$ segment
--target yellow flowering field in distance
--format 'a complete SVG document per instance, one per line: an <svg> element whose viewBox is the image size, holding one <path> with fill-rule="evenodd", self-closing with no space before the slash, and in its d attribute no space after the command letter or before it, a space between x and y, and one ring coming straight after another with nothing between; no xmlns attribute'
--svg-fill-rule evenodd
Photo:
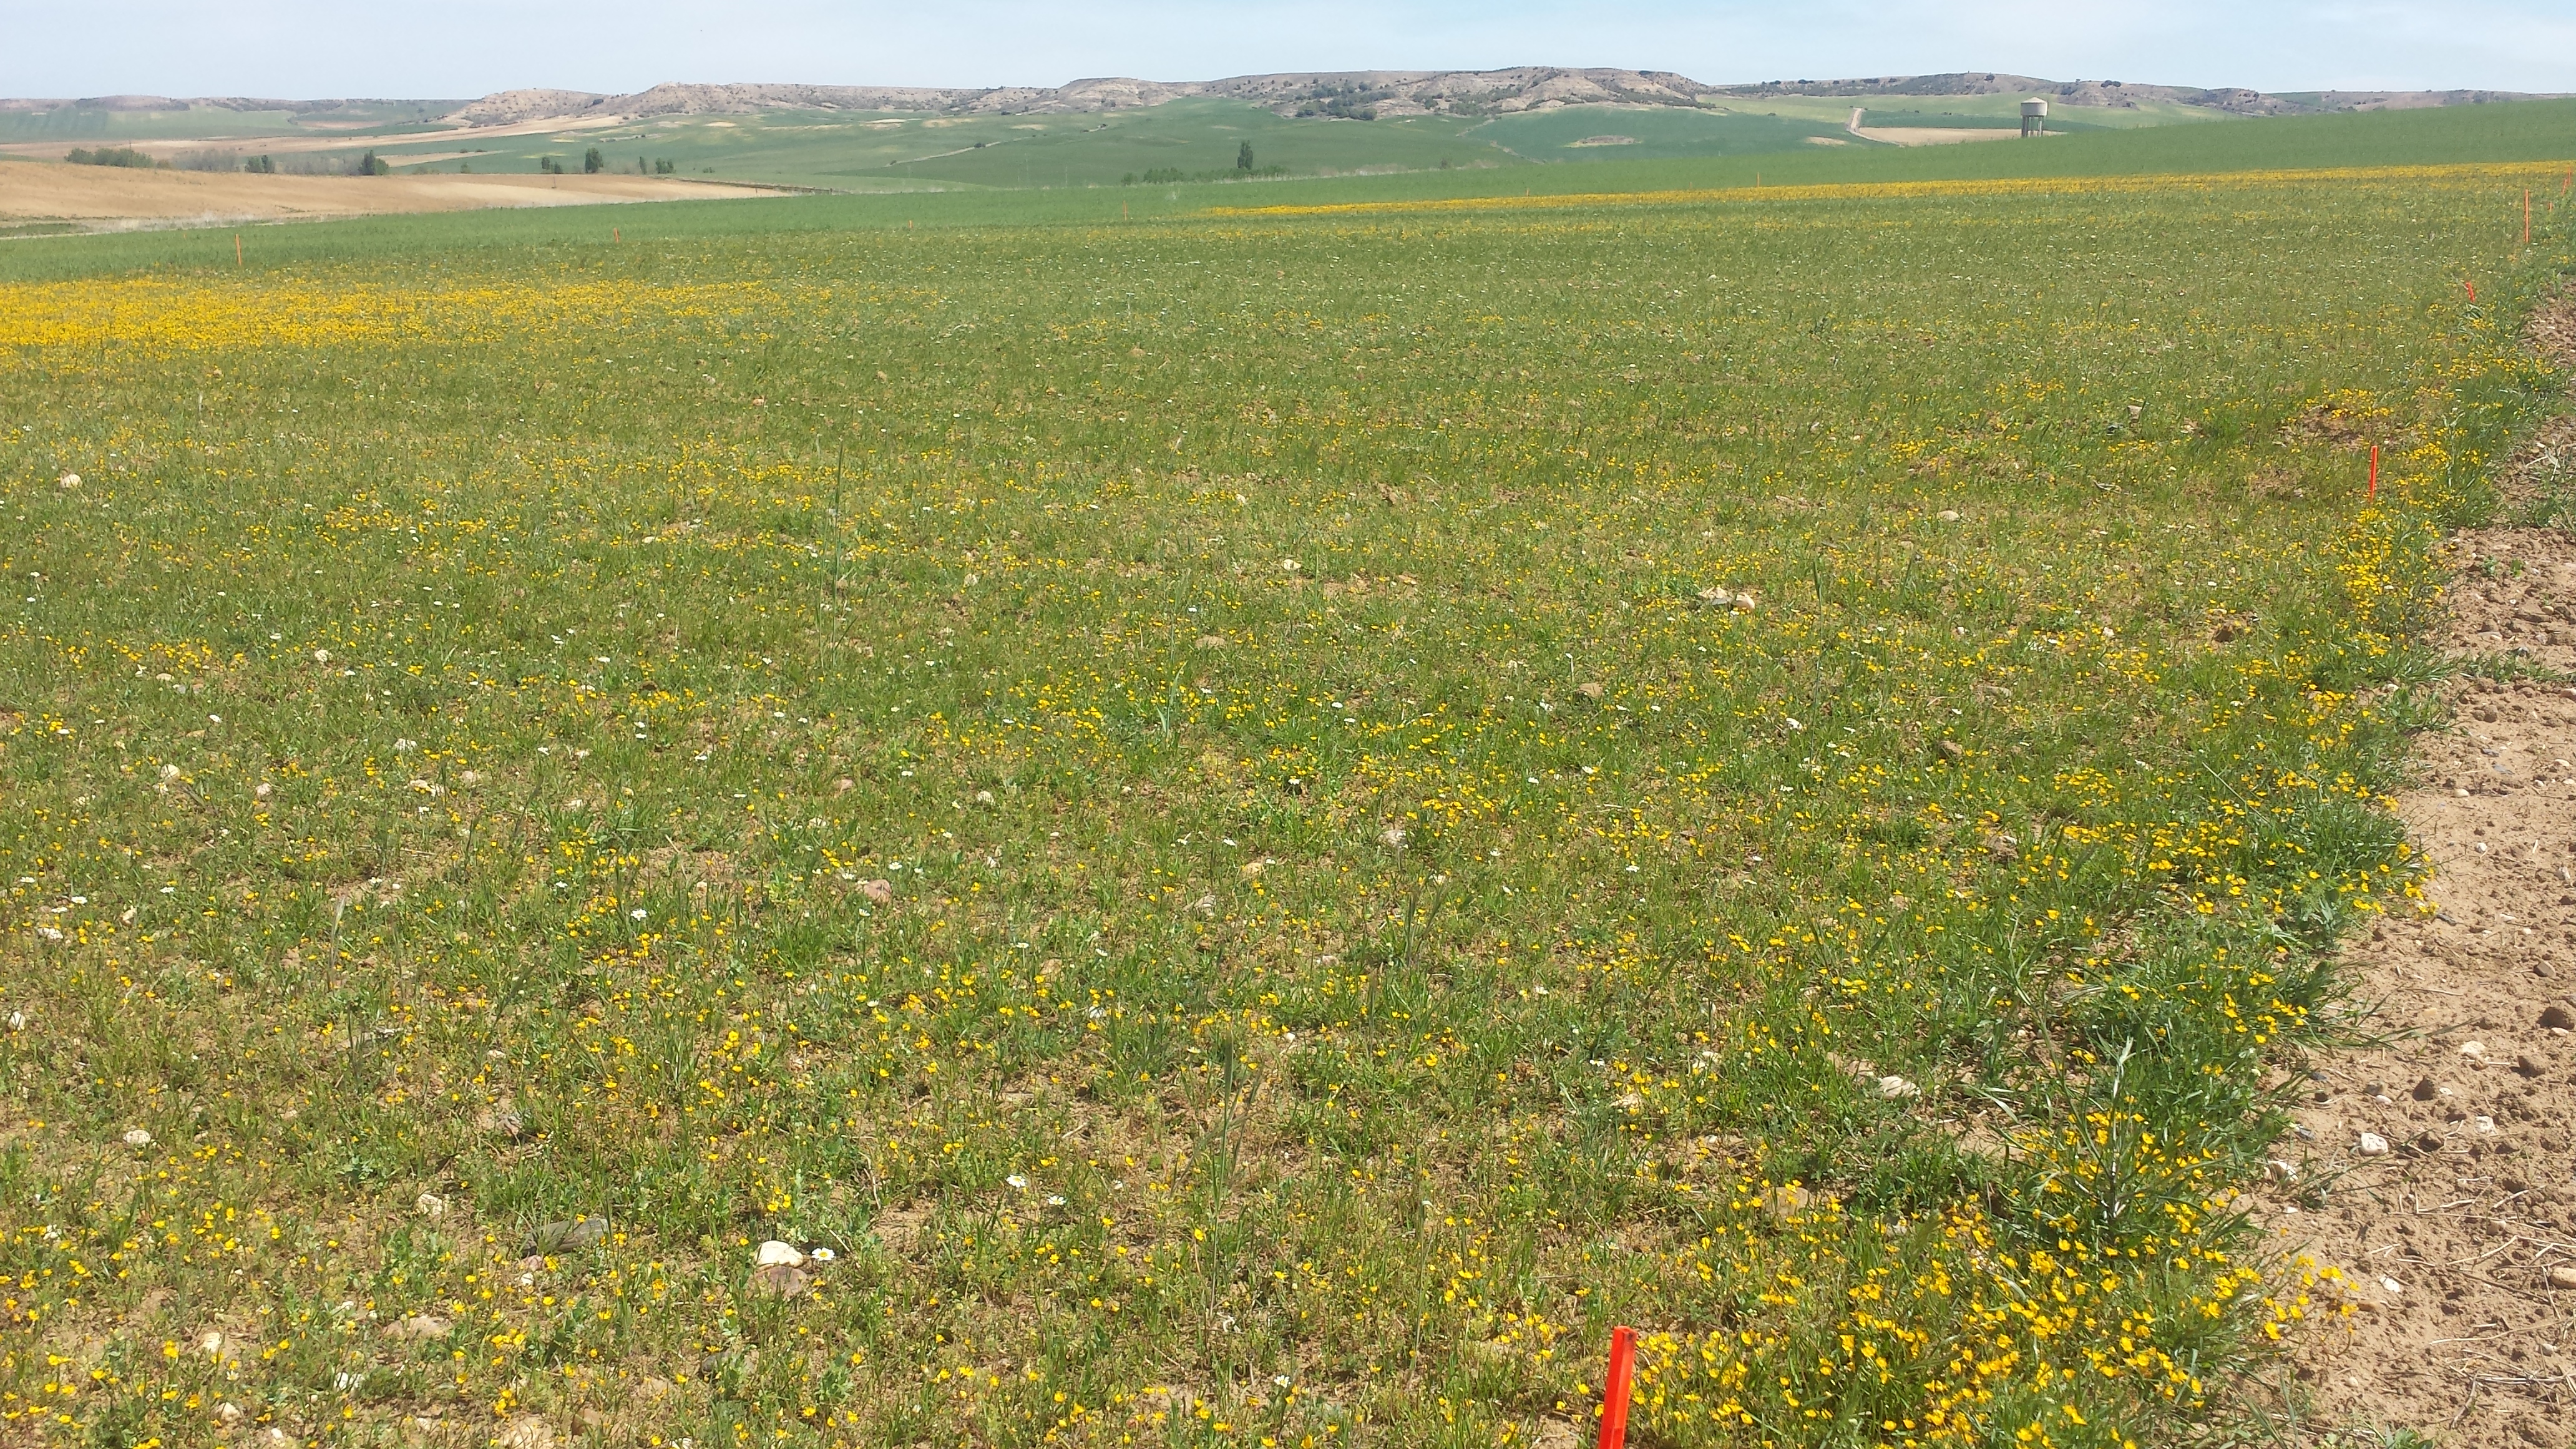
<svg viewBox="0 0 2576 1449"><path fill-rule="evenodd" d="M2234 1203L2282 1123L2270 1082L2344 1011L2330 948L2355 919L2408 906L2422 871L2384 804L2436 664L2416 646L2438 528L2492 507L2485 472L2560 385L2513 347L2516 312L2567 260L2554 166L1671 198L1086 224L513 242L0 285L0 1422L18 1443L522 1443L676 1444L1495 1445L1588 1437L1610 1326L1642 1330L1637 1443L2133 1446L2252 1412L2247 1373L2336 1327L2332 1273L2250 1233Z"/></svg>

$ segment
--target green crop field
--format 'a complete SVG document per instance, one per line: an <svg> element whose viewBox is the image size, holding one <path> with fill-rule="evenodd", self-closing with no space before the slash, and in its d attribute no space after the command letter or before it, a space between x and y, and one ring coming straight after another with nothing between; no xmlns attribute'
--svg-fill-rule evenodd
<svg viewBox="0 0 2576 1449"><path fill-rule="evenodd" d="M485 136L438 123L457 102L341 102L314 111L113 111L75 108L0 114L0 143L206 141L189 162L210 165L274 138L289 165L343 170L371 149L405 171L533 172L549 161L576 169L594 147L612 171L668 164L675 174L853 192L1102 188L1171 172L1193 180L1339 177L1362 173L1468 171L1533 163L1735 157L1827 143L1870 151L1885 147L1846 135L1853 98L1779 95L1692 107L1573 106L1495 116L1418 116L1376 120L1284 116L1246 101L1201 97L1095 113L955 114L781 110L655 116L610 129L579 125L548 134ZM1871 127L2015 127L2020 96L1889 96L1865 97ZM2150 101L2129 107L2057 106L2048 125L2060 135L2238 119L2210 109ZM2176 152L2190 168L2209 164L2206 143L2182 142ZM1239 146L1254 145L1256 178L1234 176ZM2467 123L2480 136L2496 129L2490 120ZM2453 134L2416 127L2408 135Z"/></svg>
<svg viewBox="0 0 2576 1449"><path fill-rule="evenodd" d="M2436 112L2329 132L2212 126L1989 149L2080 171L2154 135L2282 137L2279 167L2361 136L2405 169L1980 178L1996 161L1816 155L1280 184L1025 197L830 198L270 228L231 233L10 242L0 260L0 1275L0 1422L23 1443L1559 1445L1588 1440L1611 1326L1644 1332L1635 1443L2105 1446L2280 1432L2303 1408L2263 1387L2339 1315L2335 1277L2248 1228L2286 1064L2344 1027L2332 944L2371 912L2410 909L2419 867L2383 805L2439 664L2418 645L2439 528L2492 509L2487 469L2565 390L2513 345L2519 309L2572 263L2544 124L2499 113L2472 147ZM1894 165L1729 191L1733 170ZM1247 196L1360 209L1217 214ZM2375 501L2354 443L2388 456Z"/></svg>
<svg viewBox="0 0 2576 1449"><path fill-rule="evenodd" d="M52 110L0 112L0 142L62 141L127 143L154 140L268 137L328 137L348 132L367 137L404 134L425 128L461 103L426 99L418 102L334 102L310 111L221 109L203 106L181 110L112 110L68 104Z"/></svg>
<svg viewBox="0 0 2576 1449"><path fill-rule="evenodd" d="M412 155L438 158L407 165L412 170L530 171L547 155L576 168L589 148L598 147L612 170L669 160L679 173L852 190L962 188L1030 190L1114 186L1157 170L1224 177L1234 172L1241 143L1255 146L1255 170L1282 168L1307 176L1366 170L1428 170L1512 162L1516 159L1486 141L1461 138L1471 120L1431 117L1375 121L1282 117L1257 105L1210 99L1183 99L1148 108L1101 113L944 116L783 111L656 118L612 131L586 130L485 141L424 137L377 149L399 167Z"/></svg>

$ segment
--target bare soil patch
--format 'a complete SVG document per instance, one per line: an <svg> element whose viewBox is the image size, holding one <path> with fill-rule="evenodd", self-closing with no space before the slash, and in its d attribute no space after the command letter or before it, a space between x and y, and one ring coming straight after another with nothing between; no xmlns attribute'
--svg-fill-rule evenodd
<svg viewBox="0 0 2576 1449"><path fill-rule="evenodd" d="M2023 139L2019 129L1915 127L1859 127L1850 129L1852 134L1870 140L1906 147Z"/></svg>
<svg viewBox="0 0 2576 1449"><path fill-rule="evenodd" d="M667 177L596 175L418 175L363 177L323 177L170 171L0 161L0 224L61 220L91 231L157 226L276 221L489 208L752 197L781 193Z"/></svg>

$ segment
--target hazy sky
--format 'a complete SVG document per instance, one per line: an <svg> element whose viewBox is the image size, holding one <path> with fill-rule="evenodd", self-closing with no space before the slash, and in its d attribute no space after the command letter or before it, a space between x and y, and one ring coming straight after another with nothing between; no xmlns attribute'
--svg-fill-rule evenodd
<svg viewBox="0 0 2576 1449"><path fill-rule="evenodd" d="M122 93L463 98L521 85L624 92L666 80L970 85L1045 84L1104 74L1178 80L1277 70L1480 68L1535 63L1675 70L1710 83L1967 70L2267 89L2476 87L2576 92L2576 0L1700 0L1595 0L1581 4L1528 0L1099 0L909 0L617 0L420 0L352 6L313 0L0 0L0 95L69 97Z"/></svg>

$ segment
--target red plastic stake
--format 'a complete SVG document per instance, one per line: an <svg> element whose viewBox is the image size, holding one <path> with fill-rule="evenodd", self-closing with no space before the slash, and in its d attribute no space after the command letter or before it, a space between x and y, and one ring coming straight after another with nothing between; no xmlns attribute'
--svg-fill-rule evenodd
<svg viewBox="0 0 2576 1449"><path fill-rule="evenodd" d="M2474 304L2476 300L2476 294L2473 281L2463 278L2463 285L2466 290L2470 303Z"/></svg>
<svg viewBox="0 0 2576 1449"><path fill-rule="evenodd" d="M2375 442L2371 447L2367 499L2375 499L2379 463L2380 447Z"/></svg>
<svg viewBox="0 0 2576 1449"><path fill-rule="evenodd" d="M1633 1378L1636 1335L1632 1328L1621 1326L1614 1329L1608 1373L1604 1388L1603 1408L1598 1449L1624 1449Z"/></svg>

